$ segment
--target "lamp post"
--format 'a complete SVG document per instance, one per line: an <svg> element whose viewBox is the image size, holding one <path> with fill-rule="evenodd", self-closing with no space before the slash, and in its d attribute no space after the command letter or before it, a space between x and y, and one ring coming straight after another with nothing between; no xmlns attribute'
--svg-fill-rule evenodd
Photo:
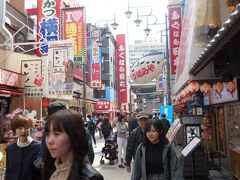
<svg viewBox="0 0 240 180"><path fill-rule="evenodd" d="M165 21L166 27L165 25L166 37L166 53L167 69L167 104L170 105L172 104L171 99L171 80L170 75L171 77L170 72L170 64L169 51L168 46L169 48L168 37L168 17L166 13L165 15Z"/></svg>

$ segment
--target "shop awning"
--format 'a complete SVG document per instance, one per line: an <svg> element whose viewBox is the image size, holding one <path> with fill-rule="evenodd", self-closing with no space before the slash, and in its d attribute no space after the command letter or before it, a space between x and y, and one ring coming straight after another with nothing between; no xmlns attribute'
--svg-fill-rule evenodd
<svg viewBox="0 0 240 180"><path fill-rule="evenodd" d="M113 112L113 110L112 110L94 110L94 112L99 113L106 113L104 114L109 113Z"/></svg>
<svg viewBox="0 0 240 180"><path fill-rule="evenodd" d="M237 52L238 50L239 52L239 46L235 47L235 44L232 42L240 37L240 4L238 4L235 11L230 15L228 20L226 20L213 38L206 46L190 68L189 73L193 75L197 75L200 71L212 61L216 59L217 62L219 60L216 58L216 54L221 51L227 51L228 49L232 50L238 48ZM223 59L222 55L223 54L219 55L219 59Z"/></svg>
<svg viewBox="0 0 240 180"><path fill-rule="evenodd" d="M23 92L22 91L14 90L15 91L11 90L8 90L0 89L0 94L6 94L13 95L22 96L23 94Z"/></svg>

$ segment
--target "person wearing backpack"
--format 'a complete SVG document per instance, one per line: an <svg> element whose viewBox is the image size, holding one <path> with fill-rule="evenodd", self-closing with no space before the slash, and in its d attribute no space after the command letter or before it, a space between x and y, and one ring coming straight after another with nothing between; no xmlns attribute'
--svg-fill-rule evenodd
<svg viewBox="0 0 240 180"><path fill-rule="evenodd" d="M96 148L96 142L95 135L96 125L94 121L91 117L91 115L87 115L87 120L88 118L86 125L87 128L91 135L94 142Z"/></svg>
<svg viewBox="0 0 240 180"><path fill-rule="evenodd" d="M108 117L104 118L100 125L101 129L104 139L105 141L106 139L112 132L112 128L108 118L106 118Z"/></svg>
<svg viewBox="0 0 240 180"><path fill-rule="evenodd" d="M171 180L183 180L182 175L180 164L180 161L177 156L174 149L168 142L168 140L165 135L162 122L156 119L152 120L146 121L144 135L144 139L143 143L138 146L135 158L134 166L132 176L132 180Z"/></svg>
<svg viewBox="0 0 240 180"><path fill-rule="evenodd" d="M170 127L170 122L166 119L166 115L164 112L161 116L161 121L163 125L165 135L166 134L167 134L168 131Z"/></svg>

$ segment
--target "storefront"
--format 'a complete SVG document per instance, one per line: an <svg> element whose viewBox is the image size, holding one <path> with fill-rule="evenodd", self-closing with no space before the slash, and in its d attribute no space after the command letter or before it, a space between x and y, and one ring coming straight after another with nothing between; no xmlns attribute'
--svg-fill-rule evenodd
<svg viewBox="0 0 240 180"><path fill-rule="evenodd" d="M207 69L214 77L220 80L214 85L214 90L208 98L204 100L209 102L208 108L210 117L210 123L212 127L212 136L209 136L208 145L209 148L215 147L217 151L220 151L221 155L225 157L222 162L222 166L230 170L232 174L235 178L240 179L240 173L239 169L240 159L240 153L239 144L240 140L239 131L239 82L238 78L240 75L239 67L240 69L239 60L240 54L238 48L240 44L240 28L239 24L240 20L240 6L237 4L236 9L226 21L222 25L210 42L207 45L195 62L193 62L189 72L194 77L201 75ZM210 75L209 78L213 78Z"/></svg>

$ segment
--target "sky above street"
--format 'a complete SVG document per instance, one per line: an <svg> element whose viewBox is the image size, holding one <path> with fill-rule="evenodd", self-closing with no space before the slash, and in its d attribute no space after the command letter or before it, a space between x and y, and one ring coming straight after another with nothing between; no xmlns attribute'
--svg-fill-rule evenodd
<svg viewBox="0 0 240 180"><path fill-rule="evenodd" d="M152 29L147 39L153 39L160 40L160 31L165 29L165 26L161 23L165 23L165 13L167 12L166 8L168 0L107 0L69 0L71 1L85 7L86 9L86 17L87 23L95 24L97 21L97 25L102 25L108 23L110 24L114 21L105 21L108 20L112 20L115 13L116 21L119 25L115 31L111 29L114 35L119 34L126 34L129 43L132 44L136 40L145 40L146 36L143 30L146 28L146 16L144 16L148 14L152 11L152 15L148 20L148 24L152 24L155 23L157 17L157 23L160 23L160 25L149 25L148 29ZM32 7L31 3L36 6L38 0L26 0L26 7L28 8ZM137 19L137 10L138 8L139 19L143 20L138 28L136 25L133 21ZM133 12L130 19L127 18L125 14L128 8L128 1L129 3L130 11Z"/></svg>
<svg viewBox="0 0 240 180"><path fill-rule="evenodd" d="M112 30L113 34L126 34L128 39L129 43L133 43L134 40L144 40L146 37L144 31L142 30L146 28L146 17L145 15L149 14L151 10L153 15L157 16L157 22L161 25L149 25L148 28L152 29L148 38L160 40L160 30L165 29L165 25L161 24L165 22L165 17L167 2L167 0L129 0L130 11L134 12L129 20L125 14L128 8L128 0L78 0L78 3L82 6L86 7L87 22L94 24L97 22L97 24L104 24L107 22L112 23L112 21L104 21L113 19L115 13L116 21L119 25L116 31ZM137 18L137 8L140 17L139 17L142 21L138 28L133 21ZM156 20L155 16L151 16L148 20L148 24L153 24Z"/></svg>

